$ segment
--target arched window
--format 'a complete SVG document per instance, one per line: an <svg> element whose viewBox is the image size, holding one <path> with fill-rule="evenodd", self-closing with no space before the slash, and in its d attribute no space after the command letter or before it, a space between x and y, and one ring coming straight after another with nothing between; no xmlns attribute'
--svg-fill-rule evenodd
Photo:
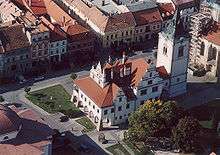
<svg viewBox="0 0 220 155"><path fill-rule="evenodd" d="M212 60L212 45L210 45L208 51L208 60L207 58L208 61Z"/></svg>
<svg viewBox="0 0 220 155"><path fill-rule="evenodd" d="M204 56L205 45L203 41L201 44L201 46L200 55Z"/></svg>
<svg viewBox="0 0 220 155"><path fill-rule="evenodd" d="M163 54L166 55L167 55L167 47L164 46L163 49Z"/></svg>
<svg viewBox="0 0 220 155"><path fill-rule="evenodd" d="M216 60L217 51L216 47L213 47L212 51L213 59Z"/></svg>
<svg viewBox="0 0 220 155"><path fill-rule="evenodd" d="M208 51L208 61L213 60L213 59L216 60L217 50L215 46L214 48L211 44Z"/></svg>

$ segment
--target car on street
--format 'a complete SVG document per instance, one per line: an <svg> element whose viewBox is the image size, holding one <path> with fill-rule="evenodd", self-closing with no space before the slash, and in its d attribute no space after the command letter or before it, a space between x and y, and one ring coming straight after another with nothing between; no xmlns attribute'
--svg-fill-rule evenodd
<svg viewBox="0 0 220 155"><path fill-rule="evenodd" d="M39 77L35 77L34 80L35 82L40 81L45 79L45 77L43 76L37 76Z"/></svg>
<svg viewBox="0 0 220 155"><path fill-rule="evenodd" d="M65 116L61 116L60 118L60 122L67 122L69 119L69 117L64 115Z"/></svg>

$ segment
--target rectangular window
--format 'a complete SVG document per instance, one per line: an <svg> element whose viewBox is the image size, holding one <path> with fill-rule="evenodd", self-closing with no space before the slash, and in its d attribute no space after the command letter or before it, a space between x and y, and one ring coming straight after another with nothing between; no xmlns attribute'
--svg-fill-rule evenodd
<svg viewBox="0 0 220 155"><path fill-rule="evenodd" d="M150 26L148 26L150 25L146 26L145 32L151 31L150 30Z"/></svg>
<svg viewBox="0 0 220 155"><path fill-rule="evenodd" d="M143 89L145 90L141 90L140 95L146 95L147 93L147 89Z"/></svg>
<svg viewBox="0 0 220 155"><path fill-rule="evenodd" d="M95 106L93 104L93 109L95 109Z"/></svg>
<svg viewBox="0 0 220 155"><path fill-rule="evenodd" d="M152 88L152 92L157 92L158 90L158 86L156 86Z"/></svg>
<svg viewBox="0 0 220 155"><path fill-rule="evenodd" d="M111 39L113 39L113 35L111 35Z"/></svg>
<svg viewBox="0 0 220 155"><path fill-rule="evenodd" d="M109 36L107 36L107 40L109 40Z"/></svg>
<svg viewBox="0 0 220 155"><path fill-rule="evenodd" d="M112 108L111 111L111 113L114 113L114 108Z"/></svg>
<svg viewBox="0 0 220 155"><path fill-rule="evenodd" d="M122 116L120 116L119 119L122 119Z"/></svg>
<svg viewBox="0 0 220 155"><path fill-rule="evenodd" d="M184 50L184 46L180 46L179 49L178 53L178 57L182 57L183 55Z"/></svg>
<svg viewBox="0 0 220 155"><path fill-rule="evenodd" d="M99 109L97 109L97 113L99 113Z"/></svg>
<svg viewBox="0 0 220 155"><path fill-rule="evenodd" d="M122 100L121 96L119 99L119 102L123 101Z"/></svg>
<svg viewBox="0 0 220 155"><path fill-rule="evenodd" d="M151 81L150 79L148 82L149 85L153 83L152 79Z"/></svg>
<svg viewBox="0 0 220 155"><path fill-rule="evenodd" d="M127 104L126 107L126 109L129 109L130 108L130 104Z"/></svg>
<svg viewBox="0 0 220 155"><path fill-rule="evenodd" d="M108 111L109 110L104 110L104 115L107 115Z"/></svg>
<svg viewBox="0 0 220 155"><path fill-rule="evenodd" d="M122 109L121 105L119 108L118 106L118 111L121 111Z"/></svg>

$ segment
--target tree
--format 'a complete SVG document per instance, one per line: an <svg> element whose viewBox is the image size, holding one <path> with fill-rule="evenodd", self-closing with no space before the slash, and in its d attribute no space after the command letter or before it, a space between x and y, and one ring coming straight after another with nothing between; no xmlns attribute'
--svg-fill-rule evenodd
<svg viewBox="0 0 220 155"><path fill-rule="evenodd" d="M25 87L24 90L28 95L31 89L31 87Z"/></svg>
<svg viewBox="0 0 220 155"><path fill-rule="evenodd" d="M198 151L200 149L199 140L199 136L201 129L200 125L197 119L194 118L190 116L183 117L185 118L180 119L177 125L172 131L172 138L174 142L176 148L181 150L182 151L187 153L192 152Z"/></svg>
<svg viewBox="0 0 220 155"><path fill-rule="evenodd" d="M4 102L5 100L3 96L0 96L0 102Z"/></svg>
<svg viewBox="0 0 220 155"><path fill-rule="evenodd" d="M181 108L177 107L175 102L170 102L172 101L165 102L153 100L154 101L148 101L142 106L137 109L129 118L129 124L130 126L128 130L127 137L132 141L146 142L151 140L156 137L169 137L171 134L171 129L178 123L178 119L184 116L184 112Z"/></svg>
<svg viewBox="0 0 220 155"><path fill-rule="evenodd" d="M72 73L70 77L74 80L78 77L77 76L75 73Z"/></svg>

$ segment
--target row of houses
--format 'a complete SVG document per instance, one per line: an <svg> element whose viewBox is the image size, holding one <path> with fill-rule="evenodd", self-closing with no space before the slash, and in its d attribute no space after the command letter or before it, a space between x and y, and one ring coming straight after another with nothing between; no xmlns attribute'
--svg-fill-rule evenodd
<svg viewBox="0 0 220 155"><path fill-rule="evenodd" d="M0 34L0 54L1 64L0 77L9 77L18 76L22 74L30 72L34 73L40 71L44 72L54 66L54 64L64 63L68 64L73 63L78 63L93 60L96 55L94 47L96 38L94 34L87 28L78 23L75 19L70 16L52 1L46 0L41 2L43 7L34 7L34 5L40 5L31 0L28 4L26 1L5 1L0 5L2 24L1 22Z"/></svg>
<svg viewBox="0 0 220 155"><path fill-rule="evenodd" d="M163 2L158 3L154 0L129 1L123 0L105 0L101 1L95 0L89 1L91 0L56 0L56 3L72 15L76 15L81 18L84 22L90 26L92 30L96 33L100 40L102 47L106 48L113 47L120 47L124 45L132 45L149 42L156 41L158 40L158 32L159 32L168 26L169 23L174 14L174 11L179 4L184 2L176 0L168 0ZM193 7L182 10L181 15L184 17L181 22L184 23L184 27L189 27L189 21L190 17L189 14L198 11L199 2L196 0L191 0L189 5Z"/></svg>

